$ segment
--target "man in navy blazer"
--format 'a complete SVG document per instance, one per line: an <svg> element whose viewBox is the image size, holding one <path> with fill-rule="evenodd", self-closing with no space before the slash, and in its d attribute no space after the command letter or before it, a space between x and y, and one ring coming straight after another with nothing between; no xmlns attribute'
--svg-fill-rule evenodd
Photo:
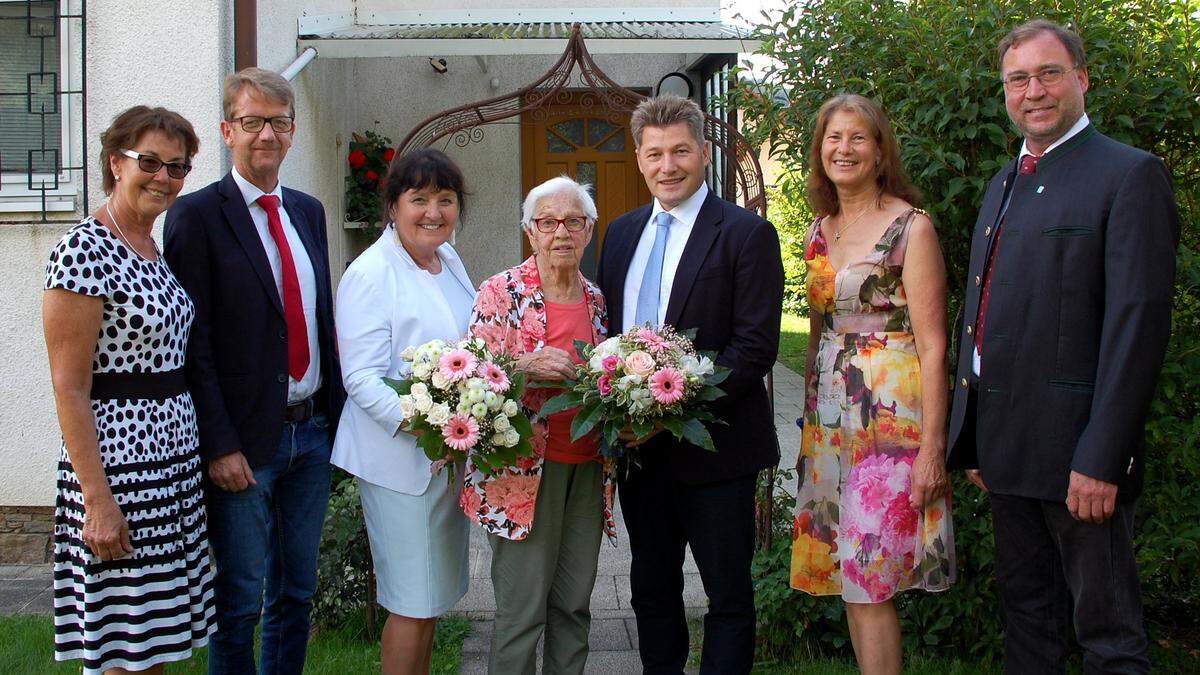
<svg viewBox="0 0 1200 675"><path fill-rule="evenodd" d="M631 125L639 166L655 202L619 217L607 228L597 279L608 303L611 335L645 323L669 324L680 330L696 329L696 348L718 353L717 364L733 370L722 386L727 395L714 404L715 413L728 424L709 426L717 451L713 453L661 433L639 446L639 464L621 468L618 493L632 552L631 589L639 636L639 649L645 674L682 673L689 649L682 594L685 545L690 546L709 600L701 665L701 673L749 673L753 661L755 621L750 565L754 544L754 496L758 471L779 463L779 451L769 399L763 380L775 362L778 350L784 277L777 233L768 221L711 193L703 181L710 156L703 135L703 114L694 101L666 95L644 101L632 114Z"/></svg>
<svg viewBox="0 0 1200 675"><path fill-rule="evenodd" d="M1159 158L1103 136L1091 125L1083 107L1089 83L1082 41L1074 31L1040 19L1015 28L998 46L1008 114L1025 138L1020 155L997 173L985 194L973 237L948 444L950 465L969 469L969 479L989 492L995 532L997 574L1006 621L1005 670L1010 673L1064 673L1067 653L1065 637L1070 606L1087 672L1142 673L1149 668L1132 540L1134 502L1142 486L1144 425L1168 341L1179 221L1169 175Z"/></svg>
<svg viewBox="0 0 1200 675"><path fill-rule="evenodd" d="M331 439L344 396L334 345L332 299L323 206L314 197L281 186L277 176L294 134L294 95L286 79L268 71L251 68L230 75L225 84L222 135L233 156L234 169L221 180L177 200L166 216L164 257L195 303L197 315L189 340L186 373L197 411L201 453L207 467L207 525L217 568L215 591L217 629L210 642L209 673L251 673L256 671L253 650L254 630L262 614L261 673L297 673L303 670L316 577L317 555L329 492Z"/></svg>

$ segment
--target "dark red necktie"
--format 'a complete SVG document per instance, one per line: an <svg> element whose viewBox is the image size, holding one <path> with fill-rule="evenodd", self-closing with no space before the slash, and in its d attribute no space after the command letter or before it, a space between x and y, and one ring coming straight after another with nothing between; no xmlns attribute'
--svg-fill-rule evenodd
<svg viewBox="0 0 1200 675"><path fill-rule="evenodd" d="M264 195L258 198L257 203L266 211L269 231L277 246L280 255L284 314L288 338L288 368L290 377L297 381L301 380L308 368L310 358L306 325L299 282L293 257L279 214L279 197L272 195Z"/></svg>
<svg viewBox="0 0 1200 675"><path fill-rule="evenodd" d="M1003 218L997 228L996 239L992 246L991 253L983 275L981 295L975 329L974 340L976 349L982 356L982 347L986 316L990 295L990 286L992 271L994 266L1003 225ZM1040 156L1026 154L1020 158L1018 170L1020 175L1030 175L1035 173L1037 164Z"/></svg>

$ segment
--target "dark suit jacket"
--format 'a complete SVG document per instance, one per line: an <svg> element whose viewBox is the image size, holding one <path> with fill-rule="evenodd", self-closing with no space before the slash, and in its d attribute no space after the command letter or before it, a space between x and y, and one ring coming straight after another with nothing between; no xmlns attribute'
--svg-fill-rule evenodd
<svg viewBox="0 0 1200 675"><path fill-rule="evenodd" d="M253 468L269 461L281 439L288 387L287 334L281 301L266 255L240 190L229 173L220 181L177 199L166 216L164 254L169 265L196 305L197 316L190 333L185 371L198 414L200 451L205 461L240 450ZM319 201L309 195L283 187L283 205L304 244L312 264L317 286L317 323L321 385L315 397L336 426L344 396L335 347L324 210Z"/></svg>
<svg viewBox="0 0 1200 675"><path fill-rule="evenodd" d="M1071 470L1119 485L1118 497L1131 499L1140 492L1145 421L1169 335L1179 221L1168 172L1157 157L1107 138L1090 126L1041 158L1034 175L1017 176L1015 159L994 176L983 201L973 236L949 435L951 467L979 467L990 491L1057 502L1065 499ZM1002 206L1007 192L1012 193L994 263L980 378L972 374L972 337L988 250L995 242Z"/></svg>
<svg viewBox="0 0 1200 675"><path fill-rule="evenodd" d="M779 342L783 285L783 272L778 237L773 225L756 215L709 193L699 212L675 275L664 321L680 330L699 329L694 342L699 350L717 352L717 364L733 370L722 386L727 395L714 404L714 412L729 425L709 425L718 452L713 453L663 434L643 446L646 453L668 452L673 473L678 480L692 485L741 477L779 463L779 450L770 403L763 381L775 362ZM602 251L597 280L607 300L612 333L618 333L622 324L626 273L652 209L651 204L620 216L608 226Z"/></svg>

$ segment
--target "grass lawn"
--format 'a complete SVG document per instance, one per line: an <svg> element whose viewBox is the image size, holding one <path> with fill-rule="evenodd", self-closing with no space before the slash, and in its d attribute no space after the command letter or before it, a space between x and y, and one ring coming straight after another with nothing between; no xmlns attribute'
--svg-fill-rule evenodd
<svg viewBox="0 0 1200 675"><path fill-rule="evenodd" d="M808 345L809 319L795 314L783 313L778 360L795 372L803 376L805 371L805 361Z"/></svg>
<svg viewBox="0 0 1200 675"><path fill-rule="evenodd" d="M0 617L0 673L80 673L81 661L53 662L53 625L49 616ZM335 628L321 629L310 639L305 672L330 675L377 674L380 670L378 641L367 641L364 624L360 621ZM459 672L462 645L470 630L470 623L466 618L454 617L438 621L431 672L443 675L455 674ZM187 662L167 665L167 673L207 673L207 649L201 649Z"/></svg>

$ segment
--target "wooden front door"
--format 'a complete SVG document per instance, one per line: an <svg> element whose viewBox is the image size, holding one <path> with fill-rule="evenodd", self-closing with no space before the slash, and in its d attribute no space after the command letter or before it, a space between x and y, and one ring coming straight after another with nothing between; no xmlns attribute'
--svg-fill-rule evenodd
<svg viewBox="0 0 1200 675"><path fill-rule="evenodd" d="M596 95L582 92L572 95L568 101L549 107L546 116L523 113L521 122L522 142L522 180L523 194L550 178L564 174L579 182L591 184L599 218L593 238L581 262L581 269L588 278L594 279L600 251L608 223L620 215L650 201L651 197L637 166L633 142L628 126L628 114L622 114L618 124L610 120L606 108L599 108ZM528 240L522 235L524 256L530 255Z"/></svg>

